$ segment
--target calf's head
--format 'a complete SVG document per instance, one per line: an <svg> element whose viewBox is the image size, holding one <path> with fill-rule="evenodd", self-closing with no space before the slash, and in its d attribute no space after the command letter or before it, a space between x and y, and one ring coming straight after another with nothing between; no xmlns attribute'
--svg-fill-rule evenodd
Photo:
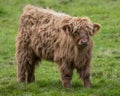
<svg viewBox="0 0 120 96"><path fill-rule="evenodd" d="M89 45L90 44L90 40L92 37L93 36L100 30L100 24L94 23L93 24L89 18L74 18L66 22L64 22L64 23L62 27L62 28L66 34L67 34L72 37L76 45L80 47L85 47Z"/></svg>

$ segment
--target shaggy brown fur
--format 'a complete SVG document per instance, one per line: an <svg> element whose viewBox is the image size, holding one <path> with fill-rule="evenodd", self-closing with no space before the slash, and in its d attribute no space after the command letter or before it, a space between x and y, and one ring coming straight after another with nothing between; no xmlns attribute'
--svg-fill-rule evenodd
<svg viewBox="0 0 120 96"><path fill-rule="evenodd" d="M70 16L63 13L59 13L49 9L44 9L36 7L29 5L27 5L24 9L24 11L21 17L21 21L19 31L17 38L16 51L16 58L18 65L18 81L23 82L25 81L29 83L29 82L33 82L35 79L34 73L35 69L35 65L43 59L56 62L61 73L61 77L62 83L64 87L70 87L71 85L71 81L73 73L73 69L77 69L78 72L81 78L83 79L85 88L86 87L91 87L90 74L91 62L93 47L93 40L92 38L95 33L100 29L100 25L98 24L92 23L92 22L89 18L83 17L84 18L74 17Z"/></svg>

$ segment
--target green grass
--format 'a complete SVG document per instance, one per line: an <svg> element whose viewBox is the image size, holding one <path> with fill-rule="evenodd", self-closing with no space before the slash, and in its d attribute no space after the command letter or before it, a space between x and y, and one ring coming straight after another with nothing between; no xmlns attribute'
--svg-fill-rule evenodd
<svg viewBox="0 0 120 96"><path fill-rule="evenodd" d="M66 0L0 0L0 96L120 96L120 0ZM55 10L64 12L74 16L80 16L78 17L86 16L91 17L92 21L100 23L102 26L101 32L94 37L95 42L94 55L92 62L92 76L93 88L91 89L86 89L83 87L83 83L80 79L79 80L75 70L72 82L73 84L72 88L66 89L62 87L60 80L60 75L57 69L57 65L54 63L43 61L41 65L40 66L36 68L36 82L31 84L19 83L16 80L16 72L17 74L15 59L15 39L18 32L19 20L20 15L22 12L22 8L27 4L32 4L37 6L48 7L49 7Z"/></svg>

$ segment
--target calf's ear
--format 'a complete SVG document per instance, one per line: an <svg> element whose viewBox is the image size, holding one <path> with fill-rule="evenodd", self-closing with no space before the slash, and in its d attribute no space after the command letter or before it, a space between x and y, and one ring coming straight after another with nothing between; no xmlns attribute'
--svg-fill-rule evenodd
<svg viewBox="0 0 120 96"><path fill-rule="evenodd" d="M101 26L100 24L96 23L94 23L93 26L93 35L94 35L100 30Z"/></svg>
<svg viewBox="0 0 120 96"><path fill-rule="evenodd" d="M62 29L66 34L70 34L72 29L71 25L69 24L64 24L62 27Z"/></svg>

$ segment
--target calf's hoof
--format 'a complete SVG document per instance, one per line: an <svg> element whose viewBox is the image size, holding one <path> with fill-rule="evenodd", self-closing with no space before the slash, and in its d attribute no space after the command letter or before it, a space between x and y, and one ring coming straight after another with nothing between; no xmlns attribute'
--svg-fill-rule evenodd
<svg viewBox="0 0 120 96"><path fill-rule="evenodd" d="M63 86L66 88L71 88L72 86L70 83L66 82L67 83L63 83Z"/></svg>
<svg viewBox="0 0 120 96"><path fill-rule="evenodd" d="M84 87L87 88L92 88L92 83L88 83L84 84Z"/></svg>

